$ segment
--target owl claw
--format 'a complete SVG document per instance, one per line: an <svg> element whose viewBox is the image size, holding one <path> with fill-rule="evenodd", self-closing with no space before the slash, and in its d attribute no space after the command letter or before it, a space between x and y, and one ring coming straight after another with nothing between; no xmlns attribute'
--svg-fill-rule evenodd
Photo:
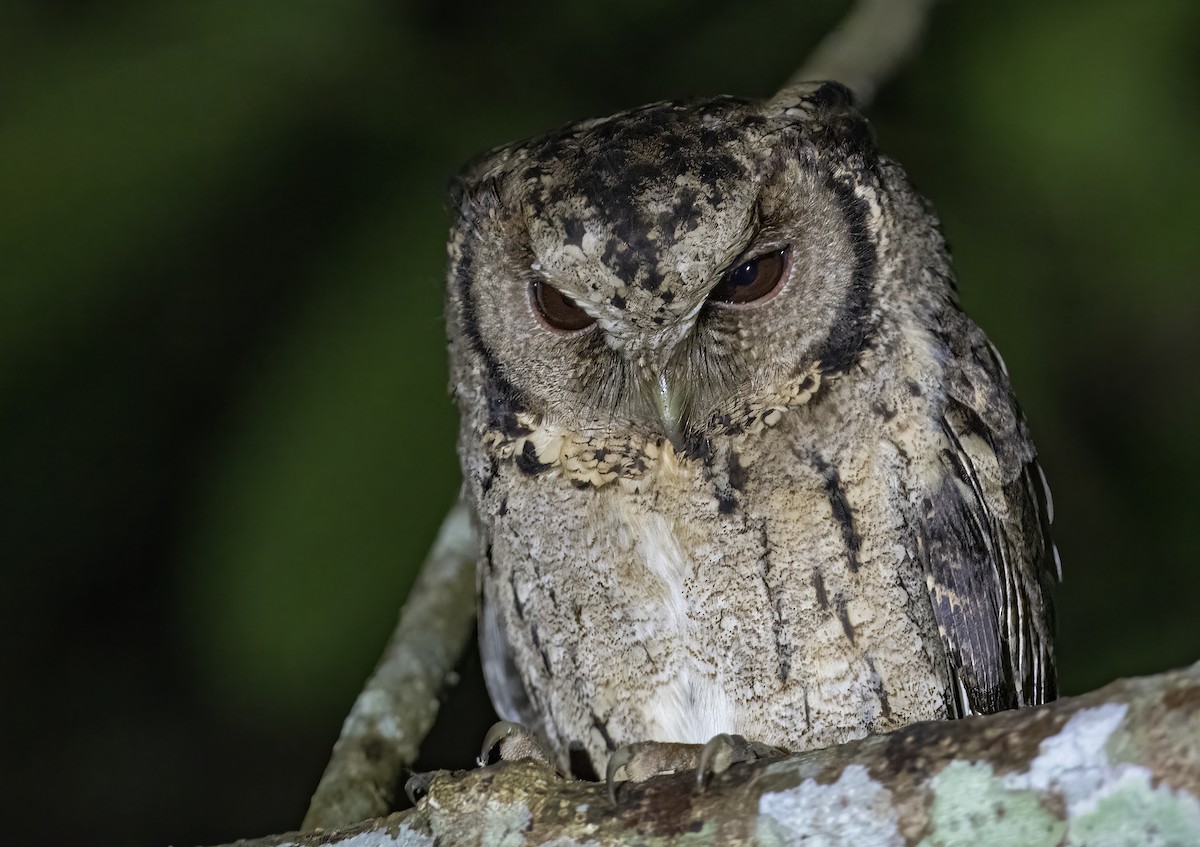
<svg viewBox="0 0 1200 847"><path fill-rule="evenodd" d="M704 791L710 778L725 771L733 764L777 756L785 752L777 748L757 742L749 741L741 735L720 733L709 740L701 749L696 769L696 778L695 789L699 794Z"/></svg>
<svg viewBox="0 0 1200 847"><path fill-rule="evenodd" d="M733 764L777 756L786 752L778 748L748 740L741 735L720 733L704 745L663 742L639 742L618 747L610 756L606 767L605 780L609 798L613 805L617 805L617 772L624 768L628 781L641 782L657 774L692 770L696 771L695 790L699 793L704 791L710 778L725 771Z"/></svg>
<svg viewBox="0 0 1200 847"><path fill-rule="evenodd" d="M696 767L701 750L700 745L668 742L645 741L624 745L616 749L610 757L606 769L606 783L610 800L616 806L616 775L619 770L624 769L628 781L640 782L658 774L691 770Z"/></svg>
<svg viewBox="0 0 1200 847"><path fill-rule="evenodd" d="M521 733L528 734L528 730L522 725L509 721L501 720L493 724L486 733L482 743L481 750L476 762L479 767L483 767L487 765L492 751L495 746L506 738Z"/></svg>
<svg viewBox="0 0 1200 847"><path fill-rule="evenodd" d="M615 750L609 758L606 768L605 779L608 796L612 805L617 807L615 776L618 770L627 765L632 761L631 745L624 745Z"/></svg>
<svg viewBox="0 0 1200 847"><path fill-rule="evenodd" d="M489 763L493 749L499 745L499 760L512 761L523 759L531 759L555 770L552 757L533 733L523 725L508 721L501 720L492 725L487 732L483 741L480 754L476 761L478 766L483 767Z"/></svg>
<svg viewBox="0 0 1200 847"><path fill-rule="evenodd" d="M703 792L710 776L724 771L732 764L734 752L737 748L733 737L726 733L720 733L708 741L702 748L696 770L695 789L697 793Z"/></svg>
<svg viewBox="0 0 1200 847"><path fill-rule="evenodd" d="M404 791L411 804L415 806L426 795L434 777L442 771L430 771L432 772L413 773L407 778L404 784Z"/></svg>
<svg viewBox="0 0 1200 847"><path fill-rule="evenodd" d="M609 758L606 768L605 779L609 798L613 805L617 805L617 795L616 773L623 768L626 773L627 781L641 782L657 774L686 770L695 767L699 745L648 741L629 744L617 748Z"/></svg>

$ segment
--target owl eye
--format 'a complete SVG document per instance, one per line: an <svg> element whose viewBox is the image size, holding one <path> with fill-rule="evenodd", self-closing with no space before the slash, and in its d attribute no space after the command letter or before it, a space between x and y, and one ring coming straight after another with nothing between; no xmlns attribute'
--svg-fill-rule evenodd
<svg viewBox="0 0 1200 847"><path fill-rule="evenodd" d="M531 284L531 298L539 317L543 323L553 330L566 333L582 330L595 322L595 318L589 315L570 298L548 283L538 280Z"/></svg>
<svg viewBox="0 0 1200 847"><path fill-rule="evenodd" d="M788 263L789 250L784 248L776 251L758 256L731 269L725 274L709 294L709 299L715 302L726 304L746 304L762 300L776 293L785 275Z"/></svg>

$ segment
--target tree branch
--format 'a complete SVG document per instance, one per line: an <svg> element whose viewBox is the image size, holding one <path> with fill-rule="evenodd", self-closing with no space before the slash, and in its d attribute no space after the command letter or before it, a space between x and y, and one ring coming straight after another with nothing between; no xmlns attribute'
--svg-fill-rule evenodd
<svg viewBox="0 0 1200 847"><path fill-rule="evenodd" d="M439 693L465 649L475 618L474 600L476 536L467 507L461 501L450 510L402 610L397 627L376 669L351 709L302 825L304 829L335 827L382 815L391 810L400 774L416 760L420 744L436 720Z"/></svg>
<svg viewBox="0 0 1200 847"><path fill-rule="evenodd" d="M1039 707L962 720L928 722L831 748L736 766L715 778L704 793L694 793L694 773L663 775L638 784L621 784L617 809L608 802L603 784L566 780L532 761L506 762L466 772L437 772L426 777L427 793L414 809L338 831L282 835L236 843L241 847L277 847L281 845L396 845L430 847L435 843L528 845L545 844L767 844L941 845L958 844L1089 845L1099 844L1200 844L1200 663L1178 671L1114 683L1098 691Z"/></svg>
<svg viewBox="0 0 1200 847"><path fill-rule="evenodd" d="M853 91L860 105L865 106L872 101L876 92L918 48L927 20L937 0L858 0L840 24L824 38L807 60L783 87L783 91L805 82L832 80L842 82Z"/></svg>

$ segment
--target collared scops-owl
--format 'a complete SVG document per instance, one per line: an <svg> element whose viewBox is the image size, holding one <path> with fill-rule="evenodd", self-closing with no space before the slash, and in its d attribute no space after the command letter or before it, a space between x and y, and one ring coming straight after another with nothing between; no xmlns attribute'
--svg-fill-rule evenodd
<svg viewBox="0 0 1200 847"><path fill-rule="evenodd" d="M991 712L1051 700L1056 692L1051 596L1058 558L1048 533L1052 508L1030 436L998 352L958 305L951 266L936 216L896 163L880 153L845 87L827 83L796 87L766 102L729 98L659 103L568 126L492 152L467 167L455 183L447 305L452 390L462 415L459 445L466 498L478 520L481 647L488 689L498 713L532 731L565 769L583 755L600 773L614 748L639 741L702 743L723 732L793 751L826 746L917 721Z"/></svg>

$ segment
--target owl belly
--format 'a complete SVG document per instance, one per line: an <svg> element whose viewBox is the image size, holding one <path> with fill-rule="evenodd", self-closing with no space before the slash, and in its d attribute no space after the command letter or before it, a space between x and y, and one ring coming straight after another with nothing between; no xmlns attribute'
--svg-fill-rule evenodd
<svg viewBox="0 0 1200 847"><path fill-rule="evenodd" d="M672 522L659 514L625 507L620 518L629 527L644 573L628 602L643 622L657 662L664 670L656 674L656 684L643 688L633 700L634 721L641 724L647 740L701 744L719 733L732 731L736 717L734 706L711 656L697 647L708 643L689 585L695 583L694 551L685 550Z"/></svg>
<svg viewBox="0 0 1200 847"><path fill-rule="evenodd" d="M616 745L646 740L701 743L723 731L793 750L825 746L920 720L946 717L946 661L919 569L906 545L904 497L885 494L896 472L886 454L863 467L808 465L785 481L747 479L730 508L714 496L710 473L686 465L659 477L647 491L575 490L551 498L528 487L510 490L509 513L540 513L544 531L533 537L500 518L494 528L492 566L481 576L487 601L500 610L504 634L528 694L530 713L516 716L537 726L566 761L568 749L580 746L600 768Z"/></svg>

